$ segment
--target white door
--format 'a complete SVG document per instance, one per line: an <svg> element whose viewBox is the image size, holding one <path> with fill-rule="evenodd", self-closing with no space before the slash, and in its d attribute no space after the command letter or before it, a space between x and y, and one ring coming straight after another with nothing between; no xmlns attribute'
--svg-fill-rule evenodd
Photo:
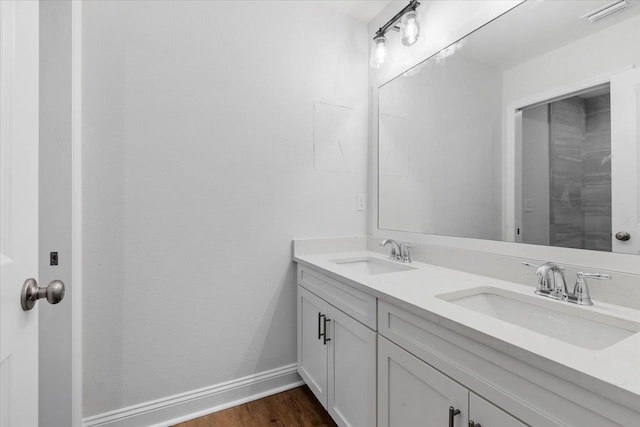
<svg viewBox="0 0 640 427"><path fill-rule="evenodd" d="M376 333L339 310L329 305L327 315L330 320L328 326L328 378L328 412L340 427L375 427L376 423Z"/></svg>
<svg viewBox="0 0 640 427"><path fill-rule="evenodd" d="M635 68L614 76L611 81L611 132L612 166L612 244L613 252L640 254L640 152L639 148L640 140L640 68Z"/></svg>
<svg viewBox="0 0 640 427"><path fill-rule="evenodd" d="M0 276L0 427L36 427L38 422L38 310L23 311L20 302L21 287L27 278L37 278L38 258L38 70L39 9L37 1L4 1L0 2L0 224L0 245L1 253Z"/></svg>
<svg viewBox="0 0 640 427"><path fill-rule="evenodd" d="M441 427L451 425L455 427L468 427L468 390L441 373L426 363L379 335L378 342L378 427Z"/></svg>
<svg viewBox="0 0 640 427"><path fill-rule="evenodd" d="M298 284L298 325L297 337L298 372L313 393L326 410L327 407L327 360L326 319L326 313L327 303Z"/></svg>

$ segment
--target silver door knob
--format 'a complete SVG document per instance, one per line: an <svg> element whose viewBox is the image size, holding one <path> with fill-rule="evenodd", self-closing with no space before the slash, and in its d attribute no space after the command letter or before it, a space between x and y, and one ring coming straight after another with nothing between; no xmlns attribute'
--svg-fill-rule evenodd
<svg viewBox="0 0 640 427"><path fill-rule="evenodd" d="M51 281L47 287L38 287L37 281L33 278L29 278L24 283L21 294L21 306L24 311L29 311L34 307L38 299L46 298L49 303L53 304L57 304L64 298L65 292L65 286L63 282L59 280Z"/></svg>
<svg viewBox="0 0 640 427"><path fill-rule="evenodd" d="M631 236L628 232L621 231L617 233L616 232L615 238L618 240L622 241L626 241L630 240Z"/></svg>

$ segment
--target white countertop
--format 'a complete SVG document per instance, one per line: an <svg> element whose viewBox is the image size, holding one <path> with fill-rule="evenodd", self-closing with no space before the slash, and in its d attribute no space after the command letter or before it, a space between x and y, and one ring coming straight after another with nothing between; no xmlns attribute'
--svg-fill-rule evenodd
<svg viewBox="0 0 640 427"><path fill-rule="evenodd" d="M373 275L355 272L347 266L337 264L333 260L360 257L369 257L388 260L386 256L371 251L351 251L310 254L296 254L294 260L353 286L388 302L410 310L418 315L435 316L444 321L445 326L473 339L576 384L594 391L612 400L638 410L640 406L640 332L602 350L588 350L456 305L435 296L481 286L488 286L547 300L563 306L569 304L534 295L532 287L419 262L410 263L414 270ZM577 308L640 323L640 311L595 301L593 307L581 306Z"/></svg>

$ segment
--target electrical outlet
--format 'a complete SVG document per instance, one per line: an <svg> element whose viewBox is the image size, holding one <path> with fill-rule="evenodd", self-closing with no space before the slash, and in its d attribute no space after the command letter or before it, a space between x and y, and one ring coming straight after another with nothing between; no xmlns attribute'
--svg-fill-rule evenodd
<svg viewBox="0 0 640 427"><path fill-rule="evenodd" d="M357 211L366 211L367 209L367 201L366 194L364 193L358 193L357 198Z"/></svg>

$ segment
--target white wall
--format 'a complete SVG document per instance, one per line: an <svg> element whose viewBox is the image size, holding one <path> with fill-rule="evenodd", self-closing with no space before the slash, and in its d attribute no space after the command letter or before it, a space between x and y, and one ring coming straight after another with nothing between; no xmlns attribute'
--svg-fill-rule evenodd
<svg viewBox="0 0 640 427"><path fill-rule="evenodd" d="M39 207L39 286L46 286L51 280L62 280L66 286L65 298L58 305L51 305L42 300L36 305L39 312L39 413L42 426L71 426L71 331L71 302L74 296L73 284L71 280L71 0L52 1L41 1L39 9L40 17L40 171L39 184L40 188ZM49 254L52 250L59 252L59 266L49 266Z"/></svg>
<svg viewBox="0 0 640 427"><path fill-rule="evenodd" d="M550 198L549 165L549 104L538 106L523 110L522 115L522 168L521 172L522 178L522 216L521 231L522 241L526 243L548 245L550 232ZM533 203L533 211L527 212L524 206L525 199L531 199Z"/></svg>
<svg viewBox="0 0 640 427"><path fill-rule="evenodd" d="M83 261L84 417L295 363L295 271L291 259L291 238L366 233L366 212L356 212L356 194L366 192L367 42L366 25L310 4L283 2L209 2L91 1L83 5ZM314 128L314 101L349 107L350 137L341 141L345 158L339 157L342 172L325 172L314 168L314 135L331 129ZM320 169L331 169L331 165L315 164Z"/></svg>

